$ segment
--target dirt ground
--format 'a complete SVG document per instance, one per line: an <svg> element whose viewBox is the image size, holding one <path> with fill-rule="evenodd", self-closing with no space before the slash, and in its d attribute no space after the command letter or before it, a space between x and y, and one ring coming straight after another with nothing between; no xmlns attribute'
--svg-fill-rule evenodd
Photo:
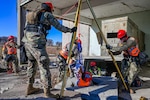
<svg viewBox="0 0 150 100"><path fill-rule="evenodd" d="M26 96L25 93L27 85L27 77L26 70L22 70L20 74L16 76L14 73L10 74L8 74L5 72L1 72L0 75L0 100L7 100L9 99L22 100L26 99L31 100L56 100L52 98L47 99L43 97L43 91L42 82L41 84L39 77L40 79L39 70L37 73L35 80L34 87L37 87L41 89L42 90L37 93L32 95ZM81 100L80 94L72 91L65 91L64 94L65 97L61 100ZM55 87L53 86L57 83L56 79L57 81L58 73L58 68L52 68L54 69L50 69L51 73L52 87ZM60 94L60 90L53 89L50 91L54 94Z"/></svg>

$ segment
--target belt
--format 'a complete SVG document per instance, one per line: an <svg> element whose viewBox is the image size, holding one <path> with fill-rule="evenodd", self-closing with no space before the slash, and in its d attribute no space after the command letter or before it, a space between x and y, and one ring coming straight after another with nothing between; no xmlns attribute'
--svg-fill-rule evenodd
<svg viewBox="0 0 150 100"><path fill-rule="evenodd" d="M26 28L26 31L31 32L38 32L38 29L36 28Z"/></svg>
<svg viewBox="0 0 150 100"><path fill-rule="evenodd" d="M27 25L25 28L26 31L33 32L38 32L38 26L36 25Z"/></svg>

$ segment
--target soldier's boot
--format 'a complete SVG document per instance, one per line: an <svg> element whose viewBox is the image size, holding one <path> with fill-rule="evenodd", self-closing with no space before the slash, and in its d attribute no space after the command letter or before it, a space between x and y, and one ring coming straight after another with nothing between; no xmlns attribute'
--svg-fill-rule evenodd
<svg viewBox="0 0 150 100"><path fill-rule="evenodd" d="M129 90L130 94L135 94L136 93L135 90L131 89Z"/></svg>
<svg viewBox="0 0 150 100"><path fill-rule="evenodd" d="M33 84L29 83L31 84L28 84L26 94L27 95L33 94L41 90L39 89L41 88L35 88L34 89Z"/></svg>
<svg viewBox="0 0 150 100"><path fill-rule="evenodd" d="M13 73L13 69L8 69L7 72L7 74L9 74Z"/></svg>
<svg viewBox="0 0 150 100"><path fill-rule="evenodd" d="M55 95L50 92L50 88L48 87L49 88L44 88L44 97L48 98L52 97L50 98L60 98L59 94L57 94Z"/></svg>

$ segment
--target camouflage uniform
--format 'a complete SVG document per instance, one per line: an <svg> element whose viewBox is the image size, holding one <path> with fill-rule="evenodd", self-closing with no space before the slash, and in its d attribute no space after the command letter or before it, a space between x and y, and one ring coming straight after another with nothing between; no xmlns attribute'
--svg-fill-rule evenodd
<svg viewBox="0 0 150 100"><path fill-rule="evenodd" d="M59 64L57 64L59 68L59 80L60 82L63 78L64 73L65 71L66 61L67 59L63 57L61 53L59 53L59 55L57 57L57 63ZM77 44L74 43L72 49L72 53L70 63L75 63L72 61L76 60L78 53L78 49ZM70 47L70 43L71 42L67 43L63 49L66 54L67 52L67 55L66 55L68 58L68 55ZM73 76L73 72L72 71L71 76Z"/></svg>
<svg viewBox="0 0 150 100"><path fill-rule="evenodd" d="M77 44L74 43L72 49L72 55L73 53L72 57L75 61L76 60L79 54ZM70 47L70 43L66 45L66 50L69 51Z"/></svg>
<svg viewBox="0 0 150 100"><path fill-rule="evenodd" d="M140 68L138 64L136 59L138 58L136 57L134 57L129 55L127 50L129 50L127 49L133 46L136 46L137 44L135 38L131 37L128 37L127 41L123 42L121 40L117 47L113 47L112 50L116 51L112 53L114 54L118 52L122 53L120 52L124 51L124 60L126 61L126 65L123 69L122 67L122 73L124 73L124 77L128 76L127 77L127 80L130 86L136 76L139 72ZM124 66L123 64L122 66Z"/></svg>
<svg viewBox="0 0 150 100"><path fill-rule="evenodd" d="M46 40L47 30L49 30L51 25L52 25L59 30L65 32L71 32L71 29L60 24L54 16L49 12L42 12L41 24L39 25L35 23L36 24L28 24L28 23L30 19L31 18L27 18L27 23L26 28L24 32L24 36L22 40L25 44L26 53L28 58L29 66L27 72L29 79L29 83L34 83L34 78L36 71L38 65L39 68L41 77L40 77L43 84L45 88L49 88L47 87L51 86L51 77L49 67L49 63L50 61L48 55L46 51ZM45 27L49 27L48 29Z"/></svg>

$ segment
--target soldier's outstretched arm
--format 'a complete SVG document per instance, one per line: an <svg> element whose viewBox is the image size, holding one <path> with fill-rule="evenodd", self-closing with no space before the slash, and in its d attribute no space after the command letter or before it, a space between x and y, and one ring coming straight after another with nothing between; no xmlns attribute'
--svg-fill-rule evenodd
<svg viewBox="0 0 150 100"><path fill-rule="evenodd" d="M57 29L61 31L66 33L67 32L72 32L76 31L76 28L72 27L74 28L69 28L61 24L60 23L51 13L47 12L44 14L44 18L45 16L48 21L49 21L50 25L52 25Z"/></svg>

